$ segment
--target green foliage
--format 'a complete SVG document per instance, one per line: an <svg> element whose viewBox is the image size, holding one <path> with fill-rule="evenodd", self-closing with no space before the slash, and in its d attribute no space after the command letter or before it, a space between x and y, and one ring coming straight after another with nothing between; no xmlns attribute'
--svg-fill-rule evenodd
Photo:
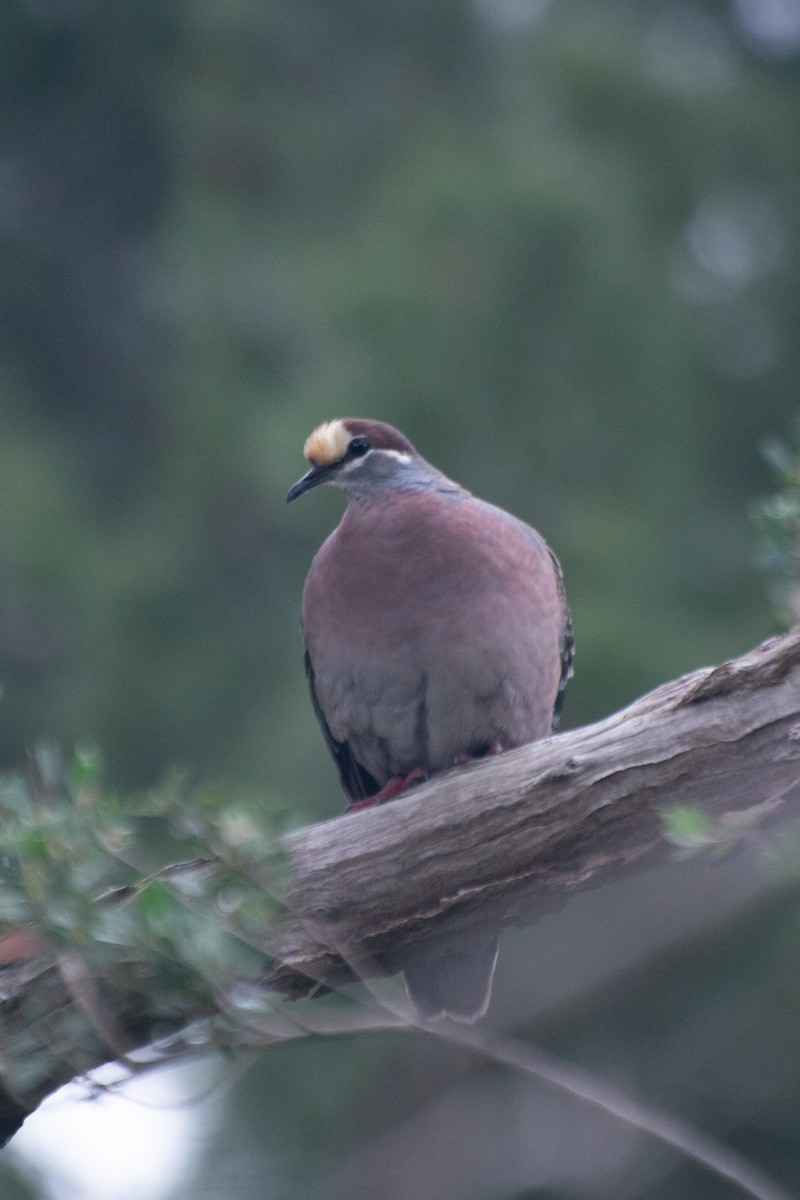
<svg viewBox="0 0 800 1200"><path fill-rule="evenodd" d="M678 848L682 855L688 857L719 844L719 838L715 828L715 824L699 807L687 805L676 805L661 811L664 838Z"/></svg>
<svg viewBox="0 0 800 1200"><path fill-rule="evenodd" d="M265 947L271 927L283 911L279 898L285 870L276 831L255 803L229 804L219 790L194 791L176 777L136 802L123 802L103 789L97 754L82 749L66 764L52 747L40 747L33 756L30 775L0 780L0 892L3 928L9 933L21 927L39 933L58 970L62 960L79 962L81 971L121 1028L130 1028L137 1043L163 1039L169 1033L180 1034L202 1014L210 1018L206 1038L220 1044L242 1039L235 1016L241 988L264 976L269 962ZM14 1087L34 1090L53 1068L46 1050L33 1053L34 1040L4 1037L4 1079ZM61 1014L72 1048L67 1077L93 1062L98 1037L104 1036L79 1004ZM38 1028L37 997L33 993L22 1002L31 1007L31 1032Z"/></svg>
<svg viewBox="0 0 800 1200"><path fill-rule="evenodd" d="M691 858L708 851L716 858L727 853L748 836L749 822L758 820L757 815L749 819L745 814L732 814L729 818L713 819L706 814L699 805L681 804L663 808L660 813L663 837L678 849L678 859Z"/></svg>

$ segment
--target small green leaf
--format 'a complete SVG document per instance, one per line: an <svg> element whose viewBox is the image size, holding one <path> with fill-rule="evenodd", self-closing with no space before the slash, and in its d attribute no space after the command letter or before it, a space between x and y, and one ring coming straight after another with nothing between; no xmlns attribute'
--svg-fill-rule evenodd
<svg viewBox="0 0 800 1200"><path fill-rule="evenodd" d="M662 810L660 814L665 838L686 854L695 854L717 843L718 839L712 820L699 808L692 805L676 805L670 808Z"/></svg>
<svg viewBox="0 0 800 1200"><path fill-rule="evenodd" d="M177 916L181 913L180 906L167 887L158 881L153 881L141 889L136 896L135 904L142 921L149 931L163 934L171 931Z"/></svg>
<svg viewBox="0 0 800 1200"><path fill-rule="evenodd" d="M78 787L87 787L98 783L102 772L103 762L101 753L96 746L84 745L75 748L70 772L73 784Z"/></svg>

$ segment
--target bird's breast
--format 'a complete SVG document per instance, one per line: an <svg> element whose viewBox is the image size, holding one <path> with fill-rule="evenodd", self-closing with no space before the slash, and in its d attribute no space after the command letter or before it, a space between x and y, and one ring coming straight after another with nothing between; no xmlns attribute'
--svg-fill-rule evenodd
<svg viewBox="0 0 800 1200"><path fill-rule="evenodd" d="M559 676L559 640L563 619L552 561L543 541L519 522L471 498L442 500L434 494L388 505L371 504L366 512L350 509L314 559L304 594L303 631L315 674L318 700L334 736L354 746L359 759L378 779L420 766L438 771L478 744L517 745L548 732Z"/></svg>

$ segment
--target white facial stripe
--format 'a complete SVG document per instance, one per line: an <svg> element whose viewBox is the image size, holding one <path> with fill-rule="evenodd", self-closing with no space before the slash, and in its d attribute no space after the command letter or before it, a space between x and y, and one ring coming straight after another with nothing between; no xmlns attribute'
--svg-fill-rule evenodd
<svg viewBox="0 0 800 1200"><path fill-rule="evenodd" d="M407 453L389 449L376 449L370 448L367 453L342 464L339 470L344 473L347 473L359 469L362 464L372 455L377 454L392 457L401 463L406 464L411 461L411 456Z"/></svg>
<svg viewBox="0 0 800 1200"><path fill-rule="evenodd" d="M359 468L372 451L368 451L367 453L359 457L346 462L341 463L338 468L339 473L348 473Z"/></svg>

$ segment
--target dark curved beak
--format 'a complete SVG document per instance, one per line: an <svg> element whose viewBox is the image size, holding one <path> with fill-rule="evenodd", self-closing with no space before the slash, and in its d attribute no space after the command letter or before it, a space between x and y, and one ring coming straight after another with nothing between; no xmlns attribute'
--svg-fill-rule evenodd
<svg viewBox="0 0 800 1200"><path fill-rule="evenodd" d="M313 488L326 481L335 468L336 464L325 465L313 467L290 488L286 498L287 504Z"/></svg>

